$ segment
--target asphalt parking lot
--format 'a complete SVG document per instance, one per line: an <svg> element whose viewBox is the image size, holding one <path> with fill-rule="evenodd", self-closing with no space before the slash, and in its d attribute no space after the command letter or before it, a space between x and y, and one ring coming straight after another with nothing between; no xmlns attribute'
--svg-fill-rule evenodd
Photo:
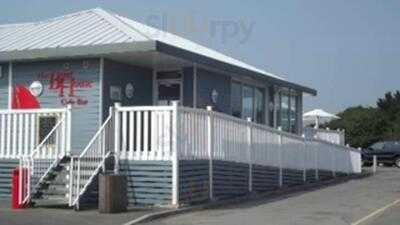
<svg viewBox="0 0 400 225"><path fill-rule="evenodd" d="M154 211L155 210L136 209L127 211L129 212L114 214L101 214L96 211L98 210L88 210L76 212L72 209L66 208L34 208L15 210L10 209L10 200L0 199L0 225L106 225L117 224L115 225L123 224L133 219Z"/></svg>
<svg viewBox="0 0 400 225"><path fill-rule="evenodd" d="M376 217L365 223L365 225L396 225L400 224L400 204L396 204L395 206L385 211L380 215Z"/></svg>
<svg viewBox="0 0 400 225"><path fill-rule="evenodd" d="M156 225L190 225L194 224L227 225L241 225L245 224L262 225L349 225L361 219L400 198L400 169L392 168L379 168L378 173L374 176L361 179L357 179L338 184L325 187L311 191L298 192L272 199L268 198L231 205L227 205L219 208L192 212L153 221L147 224ZM11 210L9 201L0 200L0 225L69 225L73 224L94 225L124 224L129 221L153 211L149 210L132 210L127 213L115 214L100 214L95 210L76 212L70 209L37 208L22 210ZM400 221L392 213L385 217L384 223L372 223L368 225L386 224L391 225L391 221ZM387 211L379 217L374 218L371 222L382 218L381 216L392 211ZM400 207L393 207L392 212L399 212ZM387 216L390 221L385 221Z"/></svg>
<svg viewBox="0 0 400 225"><path fill-rule="evenodd" d="M353 224L368 215L400 198L400 169L394 168L379 168L378 173L374 176L350 181L309 192L298 193L273 200L263 199L253 202L244 203L215 209L195 212L172 217L152 222L151 225L190 225L194 224L221 225L245 225L243 224L260 225L349 225ZM400 224L398 219L396 225Z"/></svg>

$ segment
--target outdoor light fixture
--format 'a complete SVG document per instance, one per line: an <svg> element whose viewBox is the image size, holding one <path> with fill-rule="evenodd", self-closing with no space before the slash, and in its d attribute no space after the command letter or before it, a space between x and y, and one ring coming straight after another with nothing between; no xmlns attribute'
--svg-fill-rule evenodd
<svg viewBox="0 0 400 225"><path fill-rule="evenodd" d="M33 96L37 97L41 96L41 95L43 92L43 86L41 82L39 81L35 81L29 86L29 90Z"/></svg>
<svg viewBox="0 0 400 225"><path fill-rule="evenodd" d="M213 89L211 93L211 97L212 103L216 104L217 102L219 93L214 89Z"/></svg>
<svg viewBox="0 0 400 225"><path fill-rule="evenodd" d="M134 87L132 83L128 83L125 88L125 94L128 99L131 99L134 95Z"/></svg>

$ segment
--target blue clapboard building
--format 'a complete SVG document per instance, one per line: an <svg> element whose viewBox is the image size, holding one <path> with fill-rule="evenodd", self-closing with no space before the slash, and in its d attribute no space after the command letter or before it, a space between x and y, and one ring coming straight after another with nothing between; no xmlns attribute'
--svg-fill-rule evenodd
<svg viewBox="0 0 400 225"><path fill-rule="evenodd" d="M94 9L37 22L0 25L0 196L10 196L10 171L18 165L29 170L27 178L28 187L20 198L20 202L33 201L44 203L53 202L77 207L86 202L96 201L97 174L106 170L128 175L128 195L130 204L181 205L241 195L256 191L267 191L287 185L298 184L358 172L358 154L356 150L316 140L305 140L302 136L303 95L317 95L316 90L290 81L170 33L164 32L102 9Z"/></svg>

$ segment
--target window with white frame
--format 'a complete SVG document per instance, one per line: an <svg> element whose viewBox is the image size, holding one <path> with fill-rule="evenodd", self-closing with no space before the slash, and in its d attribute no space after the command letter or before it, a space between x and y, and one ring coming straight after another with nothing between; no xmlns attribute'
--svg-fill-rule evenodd
<svg viewBox="0 0 400 225"><path fill-rule="evenodd" d="M57 123L57 117L53 116L40 116L38 120L38 143L42 143L56 125ZM56 136L54 135L53 135L49 137L45 144L48 145L55 145Z"/></svg>

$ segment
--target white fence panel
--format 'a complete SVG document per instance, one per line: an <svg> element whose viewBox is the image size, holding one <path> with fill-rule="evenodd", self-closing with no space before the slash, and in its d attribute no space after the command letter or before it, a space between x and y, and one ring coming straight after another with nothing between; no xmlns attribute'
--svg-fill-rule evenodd
<svg viewBox="0 0 400 225"><path fill-rule="evenodd" d="M115 109L115 140L116 140L115 144L117 151L117 153L121 159L140 160L170 160L172 153L172 143L173 107L167 106L126 107L116 106Z"/></svg>
<svg viewBox="0 0 400 225"><path fill-rule="evenodd" d="M214 113L214 126L213 124L214 134L213 149L214 154L213 159L245 163L249 163L248 152L247 122L248 121L240 120L235 118L231 118L225 115L218 113Z"/></svg>
<svg viewBox="0 0 400 225"><path fill-rule="evenodd" d="M45 137L52 127L50 126L55 126L57 122L63 119L66 115L68 109L35 109L31 110L0 110L0 158L17 158L30 156L35 148ZM63 123L58 132L54 135L42 149L40 157L47 158L55 158L60 155L64 155L66 152L66 146L67 140L64 139L67 132L67 124ZM47 118L54 118L54 121L45 121ZM59 144L58 141L62 141Z"/></svg>
<svg viewBox="0 0 400 225"><path fill-rule="evenodd" d="M188 159L186 160L195 159L208 159L208 153L207 148L208 144L207 131L209 113L207 111L190 109L184 108L186 109L181 110L180 119L180 133L184 134L186 135L178 135L179 139L178 142L181 147L181 150L179 155L181 159Z"/></svg>
<svg viewBox="0 0 400 225"><path fill-rule="evenodd" d="M279 153L280 149L279 140L279 135L275 134L271 132L267 129L261 126L253 126L252 133L253 138L252 141L253 149L252 147L253 155L253 163L255 164L262 165L266 166L279 167Z"/></svg>
<svg viewBox="0 0 400 225"><path fill-rule="evenodd" d="M176 149L178 158L184 160L208 159L229 161L301 170L314 169L347 173L361 172L360 161L360 152L354 149L320 140L308 139L292 134L280 131L263 125L257 124L221 113L199 109L171 106L127 107L116 106L115 121L116 152L122 159L143 160L172 160L175 138L177 143ZM177 133L174 133L174 124L177 124ZM178 110L175 118L174 110Z"/></svg>

